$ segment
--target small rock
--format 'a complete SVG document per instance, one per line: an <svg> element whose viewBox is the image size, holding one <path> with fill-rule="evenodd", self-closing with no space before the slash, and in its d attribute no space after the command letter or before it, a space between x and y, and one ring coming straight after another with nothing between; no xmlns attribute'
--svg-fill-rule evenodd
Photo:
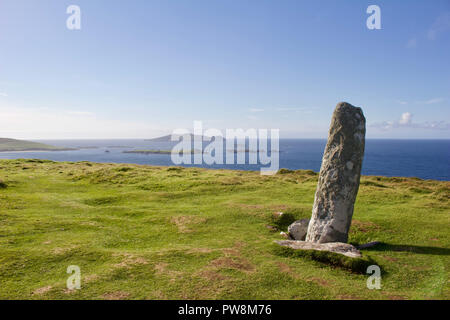
<svg viewBox="0 0 450 320"><path fill-rule="evenodd" d="M287 233L282 231L281 233L280 231L280 235L285 238L288 239L290 239L289 234L287 234Z"/></svg>
<svg viewBox="0 0 450 320"><path fill-rule="evenodd" d="M288 228L288 232L291 237L296 240L305 240L307 232L310 219L303 219L293 222Z"/></svg>

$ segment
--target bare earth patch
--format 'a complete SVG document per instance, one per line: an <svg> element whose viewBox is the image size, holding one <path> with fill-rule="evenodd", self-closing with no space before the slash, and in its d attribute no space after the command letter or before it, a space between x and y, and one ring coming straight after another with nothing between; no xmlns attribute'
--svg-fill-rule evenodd
<svg viewBox="0 0 450 320"><path fill-rule="evenodd" d="M210 253L214 251L216 251L215 250L208 248L191 248L186 251L187 254L193 254L200 253L205 254Z"/></svg>
<svg viewBox="0 0 450 320"><path fill-rule="evenodd" d="M361 298L357 296L349 295L338 295L337 298L339 300L361 300Z"/></svg>
<svg viewBox="0 0 450 320"><path fill-rule="evenodd" d="M78 246L69 246L71 247L60 248L58 247L53 249L52 252L53 254L57 255L61 255L69 252L74 249L78 248Z"/></svg>
<svg viewBox="0 0 450 320"><path fill-rule="evenodd" d="M254 270L254 266L247 260L243 258L237 257L233 258L229 257L221 257L211 261L210 265L219 269L224 268L229 268L244 271L249 272Z"/></svg>
<svg viewBox="0 0 450 320"><path fill-rule="evenodd" d="M332 284L330 282L324 279L315 277L307 279L301 276L293 270L292 271L291 267L284 263L280 262L277 263L277 264L281 272L286 273L290 276L295 279L301 279L308 282L313 282L323 287L328 287Z"/></svg>
<svg viewBox="0 0 450 320"><path fill-rule="evenodd" d="M351 225L351 229L352 229L356 231L364 233L371 231L379 230L380 228L377 224L370 222L357 220L353 219Z"/></svg>
<svg viewBox="0 0 450 320"><path fill-rule="evenodd" d="M203 218L195 216L176 216L171 218L171 222L175 224L178 228L179 233L189 233L194 231L191 229L192 225L193 225L206 222L206 218Z"/></svg>
<svg viewBox="0 0 450 320"><path fill-rule="evenodd" d="M122 262L115 264L115 267L122 268L126 268L128 269L135 265L144 265L149 264L147 260L141 257L128 253L122 253L120 254L114 254L114 256L120 256L124 258Z"/></svg>
<svg viewBox="0 0 450 320"><path fill-rule="evenodd" d="M221 274L218 271L210 269L211 270L203 270L198 273L199 276L206 279L210 281L222 281L228 279L229 279L229 277Z"/></svg>
<svg viewBox="0 0 450 320"><path fill-rule="evenodd" d="M256 267L246 259L241 256L241 248L245 246L245 242L241 242L237 241L233 246L234 247L220 249L224 255L211 261L201 270L195 274L210 281L219 282L230 279L231 278L220 273L220 269L233 269L245 272L253 272Z"/></svg>
<svg viewBox="0 0 450 320"><path fill-rule="evenodd" d="M183 275L183 272L178 271L174 270L170 270L168 267L170 266L168 264L163 262L164 263L158 263L154 266L156 274L159 275L164 275L169 277L171 282L175 281Z"/></svg>
<svg viewBox="0 0 450 320"><path fill-rule="evenodd" d="M300 278L298 274L293 271L287 264L280 262L277 263L277 264L281 272L286 273L292 277L296 279L298 279Z"/></svg>
<svg viewBox="0 0 450 320"><path fill-rule="evenodd" d="M131 295L129 293L121 291L114 291L116 292L107 293L102 295L102 298L106 300L122 300L127 298Z"/></svg>
<svg viewBox="0 0 450 320"><path fill-rule="evenodd" d="M33 291L32 294L33 295L42 295L46 293L52 289L54 287L50 286L46 286L46 287L39 288Z"/></svg>
<svg viewBox="0 0 450 320"><path fill-rule="evenodd" d="M331 285L332 284L328 281L324 279L320 278L319 278L314 277L308 280L309 281L316 283L321 286L324 287L330 287Z"/></svg>

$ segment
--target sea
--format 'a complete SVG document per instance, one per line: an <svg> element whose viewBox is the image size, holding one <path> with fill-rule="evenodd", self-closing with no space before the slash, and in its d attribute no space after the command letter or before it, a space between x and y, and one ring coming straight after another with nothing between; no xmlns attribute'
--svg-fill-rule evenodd
<svg viewBox="0 0 450 320"><path fill-rule="evenodd" d="M362 170L362 175L370 175L396 177L417 177L423 179L450 180L450 140L401 140L379 139L367 139ZM125 153L123 151L138 150L171 150L176 142L146 140L142 139L115 139L113 140L33 140L60 147L76 148L79 150L66 151L36 152L32 151L22 152L0 152L0 159L46 159L56 161L87 161L103 163L127 163L158 166L174 166L170 154L147 154ZM293 170L300 169L306 169L319 172L323 153L326 143L326 139L279 139L279 167ZM208 165L204 163L199 165L183 165L217 169L259 170L267 165L236 164L236 160L234 164L220 164ZM247 164L250 153L246 152Z"/></svg>

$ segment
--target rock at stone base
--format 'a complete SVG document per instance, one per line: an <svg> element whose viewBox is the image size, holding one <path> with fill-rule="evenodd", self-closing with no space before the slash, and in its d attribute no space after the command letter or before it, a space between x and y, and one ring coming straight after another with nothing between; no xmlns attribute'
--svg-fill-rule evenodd
<svg viewBox="0 0 450 320"><path fill-rule="evenodd" d="M289 224L288 231L289 235L295 240L305 240L307 232L310 219L302 219L294 222L290 225Z"/></svg>
<svg viewBox="0 0 450 320"><path fill-rule="evenodd" d="M289 247L293 249L300 250L309 250L326 251L341 254L353 258L358 258L362 257L362 255L359 250L358 250L352 245L345 243L338 242L320 243L308 242L304 241L292 240L283 240L279 241L274 241L282 246Z"/></svg>
<svg viewBox="0 0 450 320"><path fill-rule="evenodd" d="M288 233L282 231L281 233L280 231L280 235L284 238L289 239L291 239Z"/></svg>

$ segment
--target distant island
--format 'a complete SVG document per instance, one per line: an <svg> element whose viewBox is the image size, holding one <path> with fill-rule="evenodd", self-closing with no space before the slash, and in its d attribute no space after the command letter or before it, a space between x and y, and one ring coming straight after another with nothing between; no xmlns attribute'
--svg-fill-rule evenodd
<svg viewBox="0 0 450 320"><path fill-rule="evenodd" d="M132 150L130 151L123 151L123 153L140 154L170 154L173 152L170 150ZM191 150L186 153L190 153L189 152L192 154L198 153L202 153L202 151L200 150ZM182 153L181 151L180 153Z"/></svg>
<svg viewBox="0 0 450 320"><path fill-rule="evenodd" d="M124 148L122 149L129 148L134 148L130 146L123 146L117 145L119 146L107 146L107 148Z"/></svg>
<svg viewBox="0 0 450 320"><path fill-rule="evenodd" d="M0 138L0 152L23 151L65 151L76 150L78 149L70 148L58 147L45 144L41 143L33 142L29 141L12 139L8 138Z"/></svg>
<svg viewBox="0 0 450 320"><path fill-rule="evenodd" d="M172 142L171 137L173 136L171 135L165 135L165 136L149 139L145 139L145 141L158 142ZM192 140L195 138L200 138L202 141L204 137L205 138L211 139L211 137L200 136L200 135L189 134ZM216 136L215 138L217 138Z"/></svg>

